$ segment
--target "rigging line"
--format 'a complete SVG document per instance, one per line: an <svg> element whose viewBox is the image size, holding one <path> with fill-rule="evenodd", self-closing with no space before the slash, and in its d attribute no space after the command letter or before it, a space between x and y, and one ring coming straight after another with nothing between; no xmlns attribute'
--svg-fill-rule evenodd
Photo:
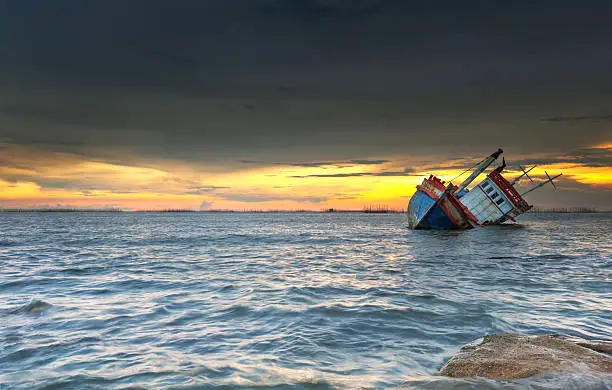
<svg viewBox="0 0 612 390"><path fill-rule="evenodd" d="M452 179L448 182L453 182L453 181L461 176L467 172L473 169L479 165L484 161L487 159L485 158L484 158L474 165L472 167L468 168Z"/></svg>

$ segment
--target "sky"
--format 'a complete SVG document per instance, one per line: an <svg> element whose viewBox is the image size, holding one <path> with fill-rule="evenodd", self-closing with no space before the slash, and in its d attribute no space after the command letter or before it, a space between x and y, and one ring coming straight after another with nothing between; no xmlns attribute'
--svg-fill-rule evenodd
<svg viewBox="0 0 612 390"><path fill-rule="evenodd" d="M119 0L97 1L63 0L9 0L0 2L0 207L114 207L133 210L146 209L323 210L328 208L353 209L379 205L403 209L423 177L433 173L448 181L501 146L508 165L506 177L518 176L518 165L539 165L532 172L536 182L549 174L563 173L556 192L549 186L528 195L527 201L540 207L579 206L612 211L612 1L586 1L292 0ZM532 183L523 179L519 186L526 190Z"/></svg>

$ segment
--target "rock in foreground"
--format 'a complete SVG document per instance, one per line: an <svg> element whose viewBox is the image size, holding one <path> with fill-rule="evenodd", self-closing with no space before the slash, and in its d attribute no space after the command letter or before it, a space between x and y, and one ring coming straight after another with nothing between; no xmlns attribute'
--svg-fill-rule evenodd
<svg viewBox="0 0 612 390"><path fill-rule="evenodd" d="M477 376L492 379L512 379L529 377L534 375L552 373L583 373L587 372L612 374L612 357L605 353L611 351L612 342L588 342L584 340L555 335L546 335L532 336L513 334L497 334L485 336L481 344L472 344L465 346L442 367L441 374L445 376L456 377L468 377Z"/></svg>

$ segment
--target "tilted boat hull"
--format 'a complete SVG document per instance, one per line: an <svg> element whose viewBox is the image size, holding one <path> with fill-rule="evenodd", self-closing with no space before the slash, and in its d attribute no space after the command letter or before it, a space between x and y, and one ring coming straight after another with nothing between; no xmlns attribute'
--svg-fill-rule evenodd
<svg viewBox="0 0 612 390"><path fill-rule="evenodd" d="M446 214L440 204L437 204L432 207L424 218L423 218L416 224L415 229L434 229L449 230L458 228Z"/></svg>
<svg viewBox="0 0 612 390"><path fill-rule="evenodd" d="M436 204L436 200L421 190L417 190L410 200L408 207L408 220L410 228L418 228L422 221L426 221L425 223L430 224L430 221L427 221L426 214L430 212L431 208Z"/></svg>
<svg viewBox="0 0 612 390"><path fill-rule="evenodd" d="M473 216L469 212L459 201L455 195L451 192L454 188L453 186L445 187L443 182L435 177L431 176L424 180L411 199L408 206L408 216L409 226L414 229L455 229L468 228L474 226Z"/></svg>
<svg viewBox="0 0 612 390"><path fill-rule="evenodd" d="M523 194L518 193L514 185L522 175L510 182L500 174L506 166L505 162L486 176L484 180L475 186L471 191L466 187L483 172L502 153L501 148L478 164L478 168L461 185L456 186L451 183L447 184L433 175L425 178L409 201L407 212L409 226L414 229L461 229L494 224L500 224L509 220L514 221L516 217L533 208L523 199L523 195L532 191L560 176L549 177L547 181L539 184ZM521 168L527 176L527 171Z"/></svg>

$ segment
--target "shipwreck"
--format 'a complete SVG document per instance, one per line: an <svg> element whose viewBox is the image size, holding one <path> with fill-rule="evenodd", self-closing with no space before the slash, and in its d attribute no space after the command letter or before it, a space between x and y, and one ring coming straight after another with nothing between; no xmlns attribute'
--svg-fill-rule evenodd
<svg viewBox="0 0 612 390"><path fill-rule="evenodd" d="M506 166L505 159L502 159L502 164L491 171L486 178L472 188L468 189L471 183L499 158L503 151L499 149L484 159L475 166L470 174L460 185L456 186L451 182L447 183L432 175L425 178L409 201L407 212L409 226L414 229L464 229L489 225L499 224L509 221L515 222L518 216L528 211L533 207L524 199L525 195L541 187L550 182L556 188L553 180L557 178L563 174L550 177L546 171L547 179L520 194L514 186L521 178L526 177L532 180L528 173L536 166L526 169L519 165L523 173L519 176L510 181L501 174Z"/></svg>

